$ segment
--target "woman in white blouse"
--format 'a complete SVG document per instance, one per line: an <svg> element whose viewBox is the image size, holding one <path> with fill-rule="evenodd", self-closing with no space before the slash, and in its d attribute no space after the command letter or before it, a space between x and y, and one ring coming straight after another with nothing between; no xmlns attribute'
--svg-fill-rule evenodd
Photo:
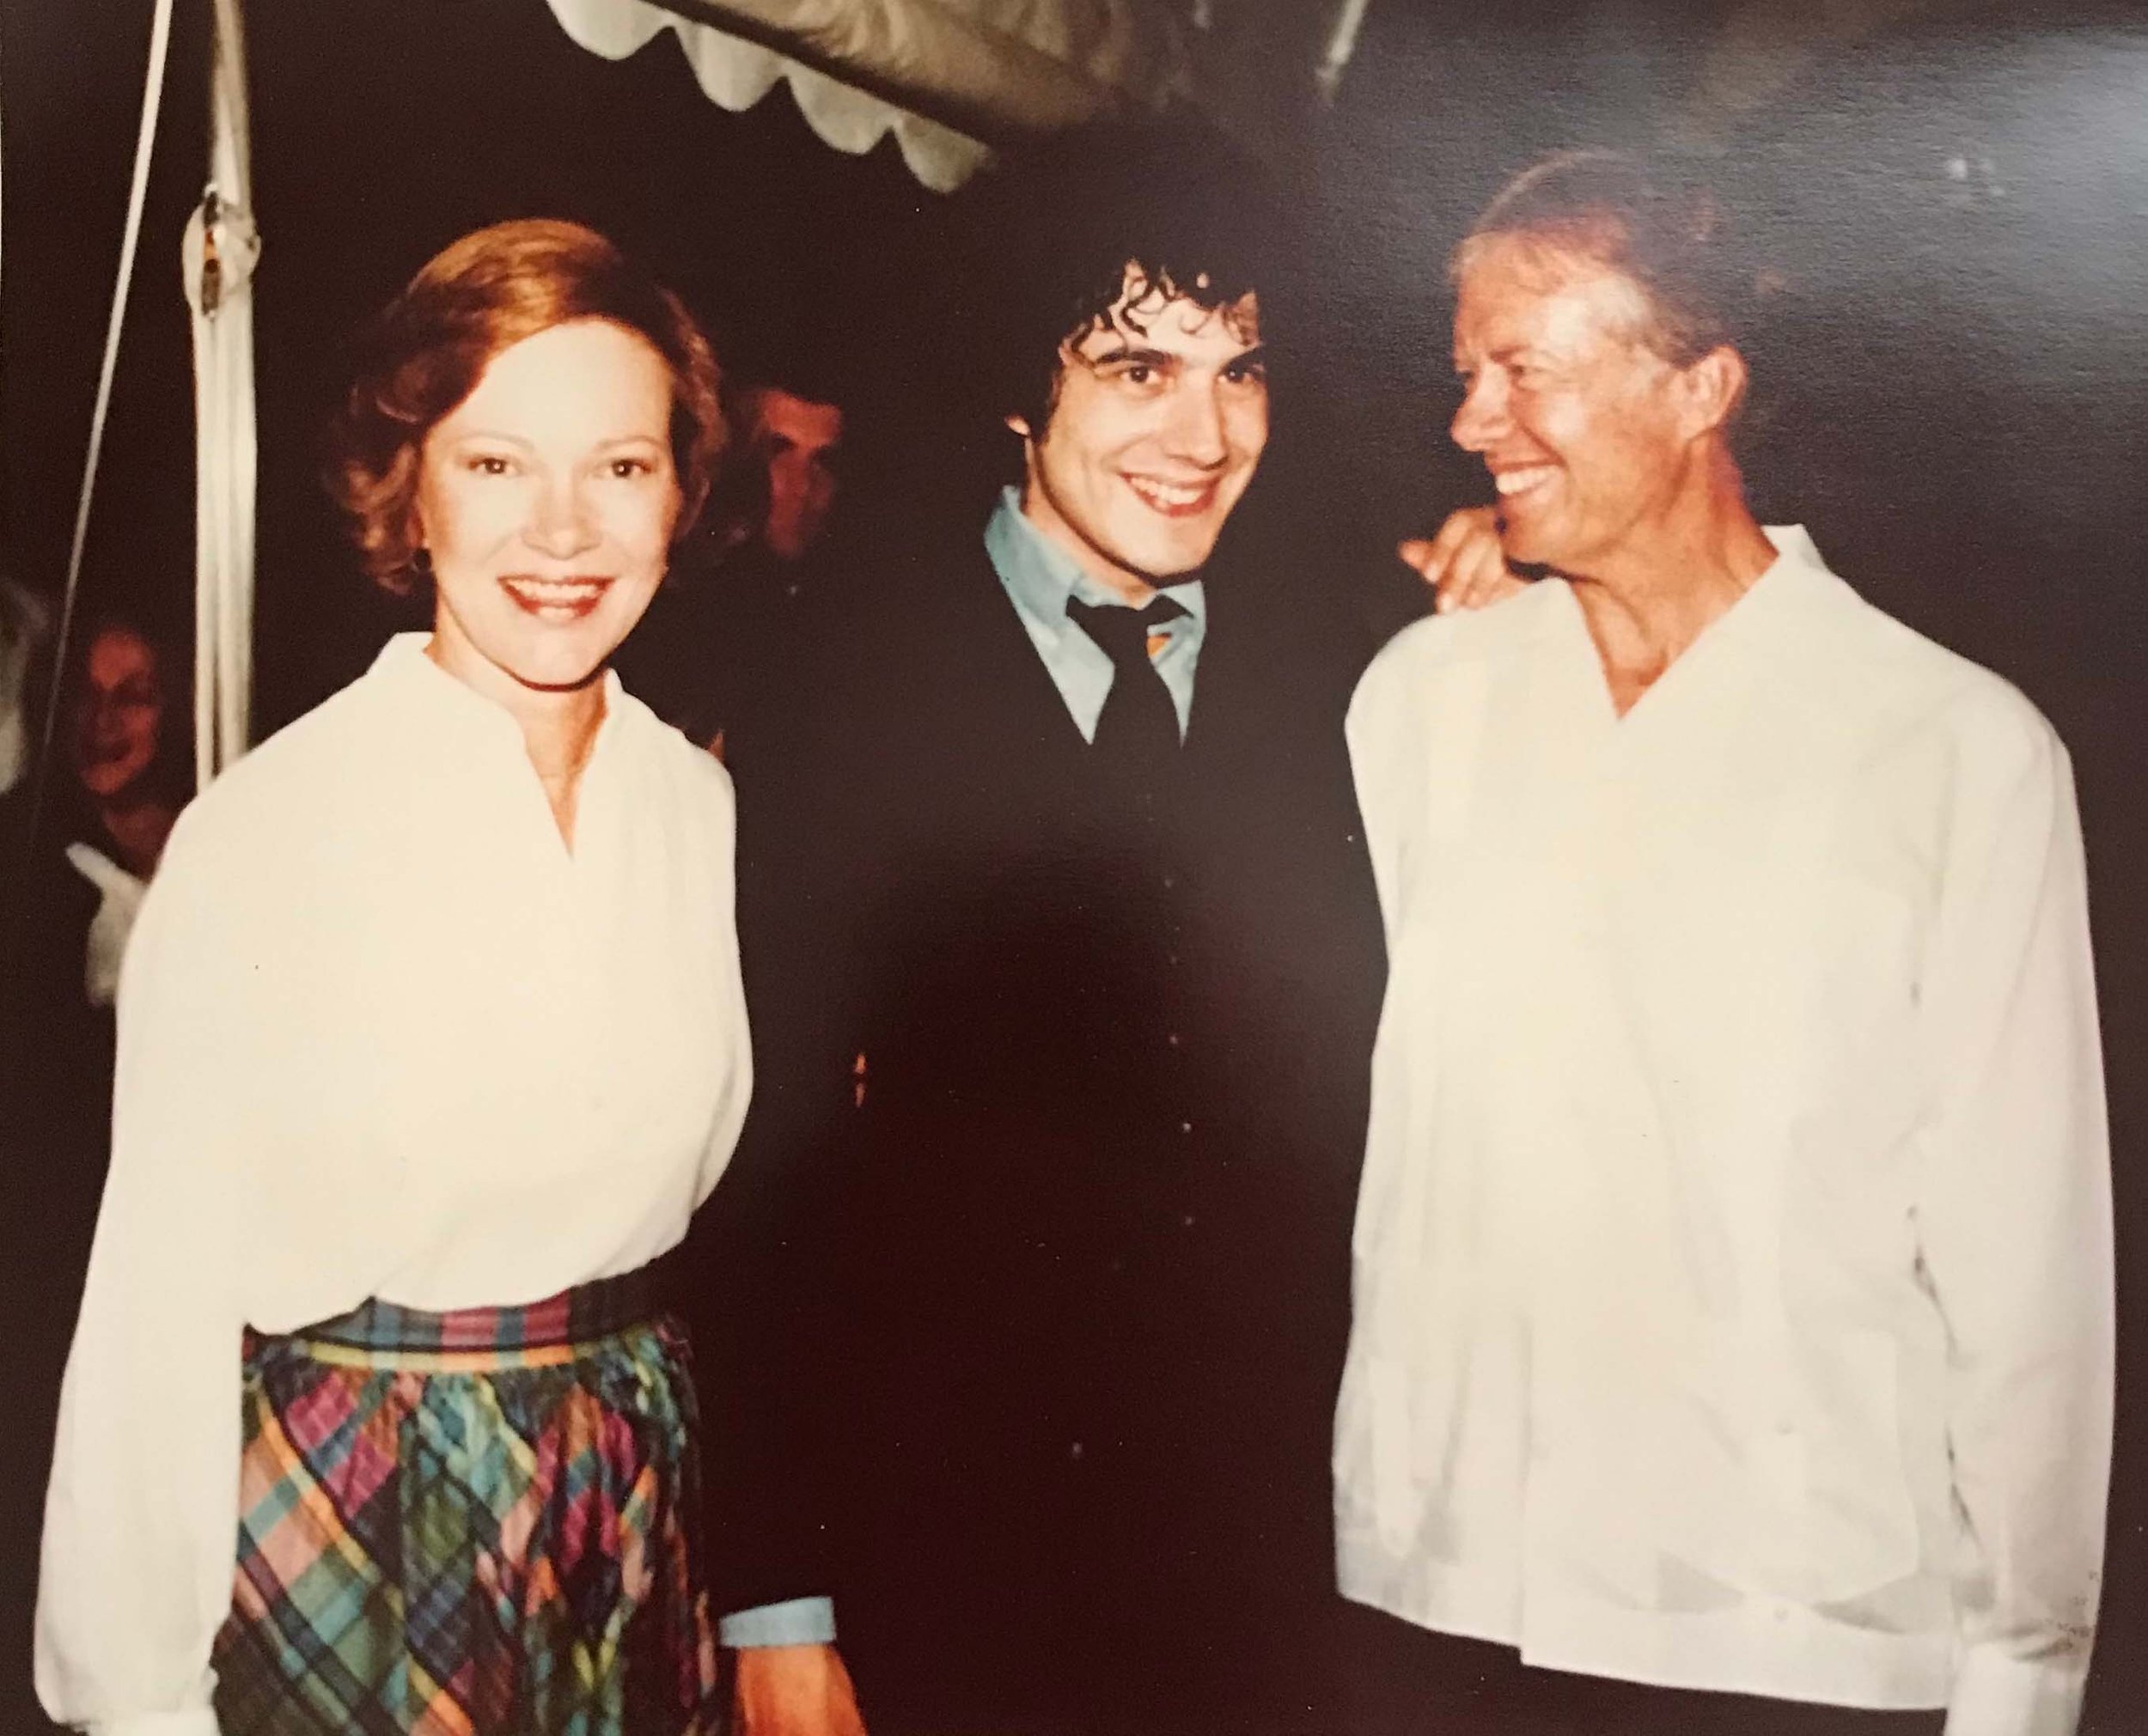
<svg viewBox="0 0 2148 1736"><path fill-rule="evenodd" d="M675 1330L650 1312L646 1267L678 1240L730 1155L750 1082L731 910L733 807L725 772L622 691L606 669L703 499L721 437L714 360L686 309L594 233L564 222L516 222L466 236L426 265L382 315L338 430L337 490L371 575L394 588L430 586L434 628L391 642L368 674L237 764L181 818L142 913L123 977L112 1169L67 1378L47 1508L37 1626L38 1689L53 1716L102 1732L186 1736L341 1728L700 1732L713 1716L714 1648L697 1556L693 1401Z"/></svg>
<svg viewBox="0 0 2148 1736"><path fill-rule="evenodd" d="M1864 604L1795 527L1763 530L1747 509L1728 435L1747 383L1723 211L1700 188L1590 153L1541 164L1504 193L1456 253L1457 442L1483 459L1498 496L1506 556L1556 572L1511 600L1407 629L1364 676L1348 728L1391 955L1356 1238L1355 1319L1334 1441L1341 1590L1396 1621L1368 1619L1367 1685L1393 1695L1419 1666L1416 1706L1467 1692L1474 1728L1902 1733L2060 1736L2075 1725L2096 1619L2112 1416L2112 1241L2108 1164L2081 840L2065 749L2021 693Z"/></svg>

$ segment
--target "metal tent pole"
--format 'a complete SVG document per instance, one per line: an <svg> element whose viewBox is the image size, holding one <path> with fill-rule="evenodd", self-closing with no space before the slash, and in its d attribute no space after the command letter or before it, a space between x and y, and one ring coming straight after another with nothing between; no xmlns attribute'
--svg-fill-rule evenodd
<svg viewBox="0 0 2148 1736"><path fill-rule="evenodd" d="M210 168L203 198L187 223L182 250L183 277L192 317L196 387L197 499L195 716L197 783L203 787L247 751L250 729L258 452L253 362L252 279L261 247L253 216L244 34L240 0L214 0Z"/></svg>

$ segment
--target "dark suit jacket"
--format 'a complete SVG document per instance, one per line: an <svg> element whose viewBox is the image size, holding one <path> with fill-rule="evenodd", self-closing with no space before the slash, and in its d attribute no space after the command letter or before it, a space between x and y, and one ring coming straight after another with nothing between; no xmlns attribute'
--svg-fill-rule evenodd
<svg viewBox="0 0 2148 1736"><path fill-rule="evenodd" d="M1285 1695L1291 1653L1332 1596L1327 1441L1347 1324L1347 1240L1382 965L1340 724L1364 648L1333 639L1314 594L1266 598L1251 582L1214 573L1189 734L1152 811L1088 747L977 544L880 574L781 742L741 743L741 926L760 1076L754 1124L696 1240L717 1580L732 1605L829 1589L874 1728L1144 1728Z"/></svg>

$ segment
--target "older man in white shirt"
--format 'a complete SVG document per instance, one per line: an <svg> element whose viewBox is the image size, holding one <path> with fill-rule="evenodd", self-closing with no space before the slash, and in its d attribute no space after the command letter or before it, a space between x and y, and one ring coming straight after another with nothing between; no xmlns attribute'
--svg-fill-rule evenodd
<svg viewBox="0 0 2148 1736"><path fill-rule="evenodd" d="M2112 1416L2113 1291L2108 1155L2078 826L2065 749L2018 691L1864 604L1797 528L1763 530L1747 510L1729 436L1746 384L1723 212L1703 191L1602 153L1541 163L1504 192L1456 253L1455 362L1467 391L1452 432L1492 472L1505 557L1556 574L1499 607L1419 623L1388 647L1358 690L1349 734L1392 959L1356 1237L1356 1315L1334 1447L1342 1593L1401 1622L1366 1617L1372 1648L1431 1699L1468 1692L1468 1728L1864 1730L1944 1727L1949 1736L2055 1736L2075 1728L2097 1605Z"/></svg>

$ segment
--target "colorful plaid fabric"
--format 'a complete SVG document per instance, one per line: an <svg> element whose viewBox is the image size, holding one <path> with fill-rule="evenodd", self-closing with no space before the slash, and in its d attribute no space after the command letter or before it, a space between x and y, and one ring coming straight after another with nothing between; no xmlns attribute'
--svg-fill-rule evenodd
<svg viewBox="0 0 2148 1736"><path fill-rule="evenodd" d="M435 1367L430 1355L473 1354L472 1368L531 1366L520 1353L532 1353L538 1362L558 1361L558 1351L572 1350L649 1321L656 1312L653 1269L645 1269L583 1285L530 1305L427 1313L371 1298L347 1314L309 1326L299 1337L317 1347L394 1354L395 1366Z"/></svg>
<svg viewBox="0 0 2148 1736"><path fill-rule="evenodd" d="M621 1324L644 1298L595 1285L528 1308L424 1315L377 1302L302 1335L251 1340L247 1360L239 1560L232 1611L217 1646L217 1712L225 1736L315 1736L330 1732L382 1736L699 1736L718 1729L716 1649L699 1568L692 1382L681 1337L669 1322Z"/></svg>

